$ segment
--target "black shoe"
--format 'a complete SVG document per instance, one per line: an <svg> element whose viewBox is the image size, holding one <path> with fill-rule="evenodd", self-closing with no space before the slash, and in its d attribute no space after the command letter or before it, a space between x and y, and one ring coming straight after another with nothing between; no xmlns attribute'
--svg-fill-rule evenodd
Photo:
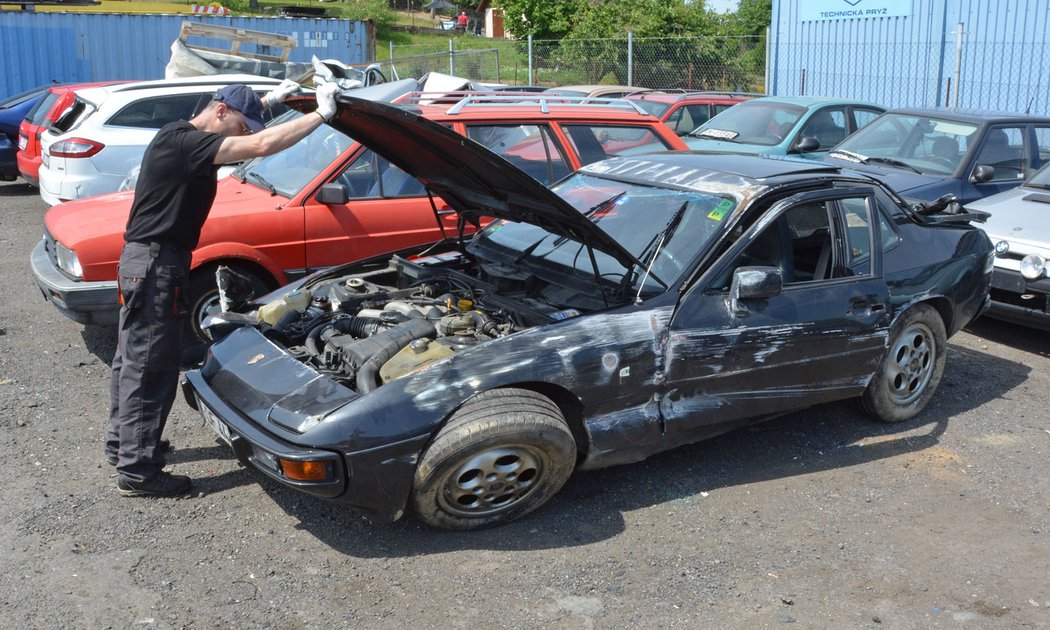
<svg viewBox="0 0 1050 630"><path fill-rule="evenodd" d="M172 449L170 441L166 439L161 439L158 444L158 450L162 453L170 453ZM116 466L118 463L118 454L107 454L106 457L107 463L112 466Z"/></svg>
<svg viewBox="0 0 1050 630"><path fill-rule="evenodd" d="M118 492L124 497L171 497L188 493L192 487L192 483L189 477L184 475L174 475L161 471L144 481L137 482L119 479L117 483Z"/></svg>

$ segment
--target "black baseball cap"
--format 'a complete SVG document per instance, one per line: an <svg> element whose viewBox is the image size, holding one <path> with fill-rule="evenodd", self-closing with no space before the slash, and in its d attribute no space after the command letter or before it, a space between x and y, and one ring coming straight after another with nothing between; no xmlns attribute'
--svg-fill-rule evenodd
<svg viewBox="0 0 1050 630"><path fill-rule="evenodd" d="M213 100L224 103L229 107L235 109L243 115L249 128L253 133L261 131L265 127L262 116L262 102L252 89L243 84L232 84L219 89L214 95Z"/></svg>

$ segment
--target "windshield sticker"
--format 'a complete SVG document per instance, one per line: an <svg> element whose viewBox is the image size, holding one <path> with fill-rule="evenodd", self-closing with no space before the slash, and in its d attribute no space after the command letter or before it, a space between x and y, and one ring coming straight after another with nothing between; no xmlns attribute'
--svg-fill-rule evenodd
<svg viewBox="0 0 1050 630"><path fill-rule="evenodd" d="M710 220L720 221L732 210L735 205L734 200L727 198L722 198L711 212L707 215Z"/></svg>
<svg viewBox="0 0 1050 630"><path fill-rule="evenodd" d="M701 131L698 135L702 137L709 137L719 139L726 139L731 140L736 138L740 133L733 131L711 128Z"/></svg>

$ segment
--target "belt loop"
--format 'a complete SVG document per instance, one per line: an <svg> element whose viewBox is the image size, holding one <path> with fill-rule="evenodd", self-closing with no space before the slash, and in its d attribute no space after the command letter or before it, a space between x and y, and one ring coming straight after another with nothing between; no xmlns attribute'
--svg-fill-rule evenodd
<svg viewBox="0 0 1050 630"><path fill-rule="evenodd" d="M160 252L161 248L161 243L157 242L151 242L149 248L149 253L152 258L157 258Z"/></svg>

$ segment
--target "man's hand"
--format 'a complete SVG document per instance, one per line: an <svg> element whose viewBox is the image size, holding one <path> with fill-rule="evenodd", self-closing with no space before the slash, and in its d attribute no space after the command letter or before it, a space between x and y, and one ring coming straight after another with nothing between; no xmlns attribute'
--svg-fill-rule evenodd
<svg viewBox="0 0 1050 630"><path fill-rule="evenodd" d="M267 109L271 109L278 104L283 103L287 97L301 90L300 84L290 79L285 79L280 83L278 87L263 96L262 101Z"/></svg>
<svg viewBox="0 0 1050 630"><path fill-rule="evenodd" d="M330 121L336 112L335 94L341 90L335 82L327 82L316 89L316 97L318 105L316 112L321 115L326 122Z"/></svg>

